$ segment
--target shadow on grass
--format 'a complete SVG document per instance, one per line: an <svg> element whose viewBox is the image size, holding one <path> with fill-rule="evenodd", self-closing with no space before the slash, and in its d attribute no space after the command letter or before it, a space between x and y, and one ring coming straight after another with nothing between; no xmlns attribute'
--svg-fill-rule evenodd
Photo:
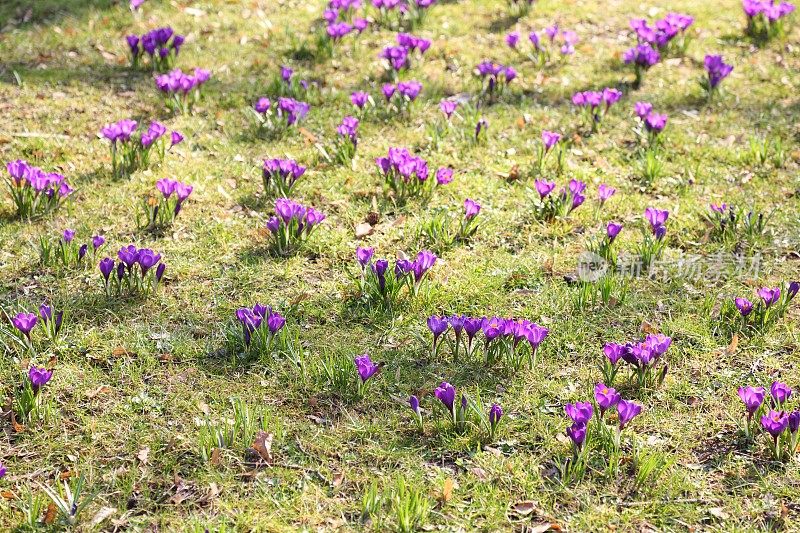
<svg viewBox="0 0 800 533"><path fill-rule="evenodd" d="M5 25L8 21L23 29L29 26L46 22L51 23L67 17L81 17L87 13L113 9L130 4L127 0L4 0L0 5L0 25ZM156 0L149 0L155 3Z"/></svg>

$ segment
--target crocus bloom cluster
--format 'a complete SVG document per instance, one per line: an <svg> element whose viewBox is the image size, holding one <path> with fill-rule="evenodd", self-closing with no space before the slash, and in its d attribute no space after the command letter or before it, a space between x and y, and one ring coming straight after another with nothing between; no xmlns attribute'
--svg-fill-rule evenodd
<svg viewBox="0 0 800 533"><path fill-rule="evenodd" d="M407 109L410 103L416 100L423 88L423 84L415 80L398 82L396 85L387 83L382 86L382 93L387 103L393 103L397 109Z"/></svg>
<svg viewBox="0 0 800 533"><path fill-rule="evenodd" d="M524 50L519 46L520 35L516 32L509 33L505 39L508 46L518 52L525 54L528 58L539 66L546 64L555 54L554 50L558 49L559 57L567 57L575 53L575 46L579 39L575 31L561 29L557 23L539 32L533 31L528 34L528 39L531 47Z"/></svg>
<svg viewBox="0 0 800 533"><path fill-rule="evenodd" d="M285 119L285 125L288 127L297 124L308 114L310 107L308 103L286 97L278 98L276 109L277 116Z"/></svg>
<svg viewBox="0 0 800 533"><path fill-rule="evenodd" d="M644 232L644 238L639 248L641 265L643 269L649 268L652 263L661 256L666 245L666 241L664 238L667 232L666 223L669 216L669 212L665 210L661 210L651 207L647 207L644 214L648 225Z"/></svg>
<svg viewBox="0 0 800 533"><path fill-rule="evenodd" d="M738 331L763 331L784 316L790 303L800 290L800 282L794 280L783 287L764 287L756 290L756 298L752 301L744 297L737 297L725 302L720 314L726 317Z"/></svg>
<svg viewBox="0 0 800 533"><path fill-rule="evenodd" d="M562 139L562 135L556 132L546 130L542 130L541 137L542 142L538 149L537 165L540 175L544 170L544 166L546 159L551 152L556 152L557 166L558 172L561 172L563 165L563 150L560 143Z"/></svg>
<svg viewBox="0 0 800 533"><path fill-rule="evenodd" d="M605 358L603 368L604 376L607 383L612 384L619 369L620 359L630 366L637 378L638 386L653 386L656 382L661 383L665 377L668 370L668 364L658 365L671 345L672 341L670 337L660 334L652 334L646 336L644 340L625 344L609 343L605 344L603 350Z"/></svg>
<svg viewBox="0 0 800 533"><path fill-rule="evenodd" d="M435 4L437 0L371 0L372 6L378 10L378 21L383 25L394 26L407 25L413 28L423 22L429 8Z"/></svg>
<svg viewBox="0 0 800 533"><path fill-rule="evenodd" d="M342 119L341 124L336 128L337 135L334 148L334 158L337 163L342 164L348 164L353 160L358 143L358 134L359 120L351 116L347 116Z"/></svg>
<svg viewBox="0 0 800 533"><path fill-rule="evenodd" d="M178 131L173 131L169 139L169 146L167 146L166 127L157 121L152 121L146 130L139 132L138 128L139 124L133 120L127 119L104 126L100 134L110 142L112 158L112 169L115 176L127 176L136 170L149 168L153 152L161 161L168 149L183 141L183 137Z"/></svg>
<svg viewBox="0 0 800 533"><path fill-rule="evenodd" d="M598 427L605 431L604 414L615 408L618 420L614 440L615 447L619 450L621 432L642 410L642 406L632 401L622 399L620 394L613 388L599 382L594 388L594 399L599 410L598 421ZM565 431L573 444L574 458L584 457L581 452L586 452L584 446L590 427L590 422L595 414L594 405L590 402L567 403L564 408L566 414L573 424Z"/></svg>
<svg viewBox="0 0 800 533"><path fill-rule="evenodd" d="M746 410L745 435L749 438L754 437L754 430L759 426L755 423L760 421L760 428L770 439L770 446L776 459L780 460L787 455L793 456L797 447L798 433L800 426L800 409L790 410L788 403L794 391L786 384L775 380L771 385L769 391L769 400L765 401L767 392L764 387L754 386L739 387L738 395L744 404Z"/></svg>
<svg viewBox="0 0 800 533"><path fill-rule="evenodd" d="M185 36L175 33L171 27L158 28L144 34L140 37L136 35L128 35L126 39L130 50L134 67L138 67L142 58L146 55L150 57L151 64L155 70L164 71L171 68L185 40Z"/></svg>
<svg viewBox="0 0 800 533"><path fill-rule="evenodd" d="M388 189L392 192L398 201L403 201L412 196L421 196L429 194L435 185L443 185L452 181L452 169L441 168L437 171L435 180L429 180L429 169L427 161L421 157L413 156L408 149L392 147L388 152L388 156L376 158L376 163L379 173Z"/></svg>
<svg viewBox="0 0 800 533"><path fill-rule="evenodd" d="M496 92L501 93L517 76L517 72L513 67L500 64L489 61L483 61L476 68L477 75L482 79L483 87L483 92L488 94L491 98Z"/></svg>
<svg viewBox="0 0 800 533"><path fill-rule="evenodd" d="M464 352L470 357L477 349L476 336L481 331L483 339L483 355L488 365L504 359L513 369L519 369L526 361L531 369L535 364L537 349L549 333L548 329L528 320L496 317L470 317L463 315L447 316L432 316L428 318L427 325L433 336L433 353L438 354L442 342L448 338L444 335L452 328L455 337L449 342L454 358L458 358L459 350L463 347Z"/></svg>
<svg viewBox="0 0 800 533"><path fill-rule="evenodd" d="M586 183L575 179L571 179L567 187L562 187L557 194L552 194L556 187L556 182L542 179L538 179L533 183L538 197L534 199L534 211L537 218L546 221L551 221L560 216L566 216L585 202Z"/></svg>
<svg viewBox="0 0 800 533"><path fill-rule="evenodd" d="M160 75L155 78L155 82L157 89L161 92L164 97L165 103L172 111L187 112L191 109L194 103L200 99L202 86L209 80L211 75L210 71L200 68L195 68L192 74L185 73L180 69L175 69L168 73Z"/></svg>
<svg viewBox="0 0 800 533"><path fill-rule="evenodd" d="M639 18L631 19L630 26L635 32L639 43L648 44L659 49L665 49L677 36L683 36L684 32L693 24L694 20L691 16L678 13L669 13L662 19L656 20L653 26L649 25L646 19Z"/></svg>
<svg viewBox="0 0 800 533"><path fill-rule="evenodd" d="M407 70L411 65L411 58L416 50L421 57L430 47L432 41L406 33L399 33L397 36L397 46L389 46L383 49L380 55L381 58L387 60L391 69L395 71Z"/></svg>
<svg viewBox="0 0 800 533"><path fill-rule="evenodd" d="M608 87L601 91L590 91L578 92L573 95L572 100L573 105L581 109L588 124L593 132L597 131L603 119L612 105L618 102L622 98L622 94L618 89Z"/></svg>
<svg viewBox="0 0 800 533"><path fill-rule="evenodd" d="M704 59L704 66L707 73L707 77L701 80L701 85L710 98L715 94L721 81L725 79L733 71L733 66L725 63L721 55L706 55Z"/></svg>
<svg viewBox="0 0 800 533"><path fill-rule="evenodd" d="M275 201L275 215L267 221L267 228L272 234L274 238L273 244L276 252L280 255L286 255L308 239L315 227L325 220L326 216L312 207L308 207L287 198L280 198Z"/></svg>
<svg viewBox="0 0 800 533"><path fill-rule="evenodd" d="M786 16L794 12L795 5L786 1L768 0L742 0L742 4L743 10L747 18L747 25L746 30L747 34L754 37L767 39L778 36L783 35L783 21Z"/></svg>
<svg viewBox="0 0 800 533"><path fill-rule="evenodd" d="M132 244L120 249L117 254L118 262L106 257L99 262L99 269L104 281L105 290L108 295L115 293L119 295L125 292L132 294L148 294L155 290L163 277L167 265L161 261L161 255L148 248L138 249Z"/></svg>
<svg viewBox="0 0 800 533"><path fill-rule="evenodd" d="M668 115L654 112L652 104L645 102L637 102L634 107L634 111L641 122L648 136L649 142L649 146L654 149L657 145L657 139L666 126L668 119Z"/></svg>
<svg viewBox="0 0 800 533"><path fill-rule="evenodd" d="M239 308L236 312L236 318L242 329L241 340L245 349L250 353L262 355L271 354L280 349L284 340L280 333L285 326L286 320L281 314L275 311L271 307L257 303L252 308Z"/></svg>
<svg viewBox="0 0 800 533"><path fill-rule="evenodd" d="M298 180L306 171L306 167L299 165L296 160L288 159L276 159L265 159L263 165L262 176L265 193L271 197L288 197Z"/></svg>
<svg viewBox="0 0 800 533"><path fill-rule="evenodd" d="M184 202L191 194L193 190L192 186L185 183L167 178L163 178L156 182L156 188L158 193L148 197L145 203L144 210L146 224L140 223L140 226L144 226L151 229L158 227L165 227L172 224L182 208Z"/></svg>
<svg viewBox="0 0 800 533"><path fill-rule="evenodd" d="M23 218L34 218L45 214L59 207L73 191L64 176L56 173L48 173L37 167L30 165L25 160L17 160L7 163L6 168L9 176L5 180L16 209L17 215Z"/></svg>
<svg viewBox="0 0 800 533"><path fill-rule="evenodd" d="M412 296L417 295L428 273L437 261L437 255L427 250L420 251L414 260L404 259L397 259L393 270L389 268L389 261L385 259L374 259L374 248L358 248L355 253L360 269L360 276L359 291L365 299L383 304L390 305L397 299L403 287L407 287Z"/></svg>
<svg viewBox="0 0 800 533"><path fill-rule="evenodd" d="M66 267L84 264L84 260L88 257L93 258L98 249L105 243L105 238L100 235L95 235L89 243L79 243L75 238L75 231L69 229L65 229L56 243L53 243L51 239L45 236L41 236L39 240L39 246L40 260L43 265L48 266L57 261L62 265Z"/></svg>
<svg viewBox="0 0 800 533"><path fill-rule="evenodd" d="M368 92L360 91L356 91L351 94L350 99L351 103L360 111L364 111L366 106L368 102L372 102L372 105L374 105Z"/></svg>
<svg viewBox="0 0 800 533"><path fill-rule="evenodd" d="M456 431L463 431L466 423L468 411L468 401L466 395L462 394L460 402L456 403L456 390L452 385L447 382L443 382L434 390L434 394L446 411L453 426Z"/></svg>
<svg viewBox="0 0 800 533"><path fill-rule="evenodd" d="M625 64L631 64L634 66L635 80L634 86L637 87L641 84L644 73L660 61L661 57L660 53L654 48L650 44L644 43L631 48L625 51L623 55L623 60Z"/></svg>

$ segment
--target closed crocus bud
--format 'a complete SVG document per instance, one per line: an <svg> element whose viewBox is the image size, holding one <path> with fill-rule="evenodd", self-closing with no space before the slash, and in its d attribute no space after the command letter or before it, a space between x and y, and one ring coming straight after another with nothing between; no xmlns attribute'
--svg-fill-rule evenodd
<svg viewBox="0 0 800 533"><path fill-rule="evenodd" d="M641 413L642 407L634 402L625 400L620 400L617 404L617 408L619 419L619 429L622 430L630 421Z"/></svg>
<svg viewBox="0 0 800 533"><path fill-rule="evenodd" d="M442 382L439 387L435 388L434 394L448 410L451 414L454 413L455 389L452 385L446 382Z"/></svg>
<svg viewBox="0 0 800 533"><path fill-rule="evenodd" d="M65 243L69 243L73 240L75 235L75 231L70 229L65 229L63 232L63 240Z"/></svg>
<svg viewBox="0 0 800 533"><path fill-rule="evenodd" d="M156 283L159 283L163 277L164 271L165 273L166 266L164 263L160 263L156 269L155 277Z"/></svg>
<svg viewBox="0 0 800 533"><path fill-rule="evenodd" d="M800 427L800 411L795 411L790 413L788 417L788 425L789 431L793 434L797 432Z"/></svg>
<svg viewBox="0 0 800 533"><path fill-rule="evenodd" d="M45 367L39 368L33 365L29 368L28 377L34 393L38 393L41 388L49 382L52 377L53 372L52 370L48 371Z"/></svg>
<svg viewBox="0 0 800 533"><path fill-rule="evenodd" d="M445 317L436 316L432 316L427 319L427 324L434 337L434 345L440 335L447 331L449 327L449 323Z"/></svg>
<svg viewBox="0 0 800 533"><path fill-rule="evenodd" d="M775 403L780 406L791 397L792 390L789 386L784 383L777 381L772 383L770 389L770 393Z"/></svg>
<svg viewBox="0 0 800 533"><path fill-rule="evenodd" d="M102 235L97 235L92 238L92 242L93 248L95 251L105 243L105 239Z"/></svg>
<svg viewBox="0 0 800 533"><path fill-rule="evenodd" d="M88 250L88 244L84 244L80 246L78 253L78 259L79 261L83 259L83 258L86 254Z"/></svg>
<svg viewBox="0 0 800 533"><path fill-rule="evenodd" d="M113 271L115 262L109 258L103 258L99 263L99 268L106 282L108 282L110 274Z"/></svg>
<svg viewBox="0 0 800 533"><path fill-rule="evenodd" d="M171 148L176 145L181 143L184 141L184 137L180 132L176 131L172 131L171 134L171 141L170 148Z"/></svg>
<svg viewBox="0 0 800 533"><path fill-rule="evenodd" d="M593 412L593 405L589 402L577 402L573 404L566 404L564 408L566 413L575 423L582 424L586 424L592 418Z"/></svg>
<svg viewBox="0 0 800 533"><path fill-rule="evenodd" d="M787 292L787 297L789 300L793 299L796 294L800 291L800 282L798 281L794 281L789 284L789 286Z"/></svg>
<svg viewBox="0 0 800 533"><path fill-rule="evenodd" d="M470 199L465 199L464 203L465 215L465 219L470 220L479 214L481 210L481 205L474 201Z"/></svg>
<svg viewBox="0 0 800 533"><path fill-rule="evenodd" d="M578 423L574 423L571 427L567 428L566 432L567 436L571 439L576 449L580 450L586 438L587 426L584 424Z"/></svg>
<svg viewBox="0 0 800 533"><path fill-rule="evenodd" d="M7 470L5 466L1 463L0 464L0 478L2 478L6 476L7 472Z"/></svg>
<svg viewBox="0 0 800 533"><path fill-rule="evenodd" d="M621 224L613 223L615 222L610 222L607 226L607 235L610 242L613 242L617 236L621 231L623 227Z"/></svg>
<svg viewBox="0 0 800 533"><path fill-rule="evenodd" d="M491 407L489 413L489 421L492 426L496 426L499 422L503 415L502 407L499 404L495 403Z"/></svg>
<svg viewBox="0 0 800 533"><path fill-rule="evenodd" d="M757 411L762 404L765 396L766 390L762 387L754 387L748 386L746 387L739 387L738 391L738 395L746 407L747 412L750 416Z"/></svg>
<svg viewBox="0 0 800 533"><path fill-rule="evenodd" d="M120 281L124 278L126 266L124 262L118 262L116 269L117 277Z"/></svg>
<svg viewBox="0 0 800 533"><path fill-rule="evenodd" d="M39 309L39 315L46 324L52 317L52 307L42 304Z"/></svg>
<svg viewBox="0 0 800 533"><path fill-rule="evenodd" d="M508 34L507 34L505 38L506 43L509 47L514 48L517 46L520 36L518 32L512 32Z"/></svg>
<svg viewBox="0 0 800 533"><path fill-rule="evenodd" d="M765 288L758 289L757 293L759 297L763 300L765 307L768 308L779 300L781 292L779 288Z"/></svg>
<svg viewBox="0 0 800 533"><path fill-rule="evenodd" d="M269 329L272 334L274 334L284 327L286 320L283 316L278 313L271 313L267 320L267 324Z"/></svg>
<svg viewBox="0 0 800 533"><path fill-rule="evenodd" d="M419 400L415 395L411 395L408 400L409 405L411 409L417 416L421 416L421 413L419 405Z"/></svg>

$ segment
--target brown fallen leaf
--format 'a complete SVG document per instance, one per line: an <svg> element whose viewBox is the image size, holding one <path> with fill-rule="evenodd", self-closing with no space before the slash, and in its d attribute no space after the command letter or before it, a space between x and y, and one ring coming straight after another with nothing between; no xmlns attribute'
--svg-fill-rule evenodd
<svg viewBox="0 0 800 533"><path fill-rule="evenodd" d="M1 497L6 500L12 500L16 499L16 497L13 492L7 490L5 491L0 492L0 497Z"/></svg>
<svg viewBox="0 0 800 533"><path fill-rule="evenodd" d="M211 455L210 460L211 465L215 466L215 467L220 465L221 461L220 452L219 448L214 448Z"/></svg>
<svg viewBox="0 0 800 533"><path fill-rule="evenodd" d="M303 136L306 139L307 143L312 144L317 142L317 139L315 135L305 128L301 127L297 129Z"/></svg>
<svg viewBox="0 0 800 533"><path fill-rule="evenodd" d="M117 357L134 357L137 355L136 354L127 350L123 347L121 346L117 346L112 352L112 356Z"/></svg>
<svg viewBox="0 0 800 533"><path fill-rule="evenodd" d="M75 476L75 472L68 470L67 471L61 472L59 476L60 481L61 480L66 480L71 478Z"/></svg>
<svg viewBox="0 0 800 533"><path fill-rule="evenodd" d="M101 523L113 515L118 509L111 507L102 507L95 515L90 522L90 529L93 529L100 525Z"/></svg>
<svg viewBox="0 0 800 533"><path fill-rule="evenodd" d="M735 333L725 351L726 356L727 355L732 355L736 353L738 345L739 337L738 338L738 333Z"/></svg>
<svg viewBox="0 0 800 533"><path fill-rule="evenodd" d="M530 533L544 533L548 531L562 531L562 529L559 525L555 523L551 523L547 522L548 523L543 523L531 526L527 531Z"/></svg>
<svg viewBox="0 0 800 533"><path fill-rule="evenodd" d="M482 468L478 467L474 467L470 469L470 472L474 474L480 481L485 481L489 478L488 477L487 473Z"/></svg>
<svg viewBox="0 0 800 533"><path fill-rule="evenodd" d="M149 454L150 450L149 447L143 447L137 454L137 459L143 464L147 464L148 462Z"/></svg>
<svg viewBox="0 0 800 533"><path fill-rule="evenodd" d="M14 433L21 433L25 431L25 425L21 424L16 421L15 413L12 410L10 414L10 419Z"/></svg>
<svg viewBox="0 0 800 533"><path fill-rule="evenodd" d="M54 503L51 502L47 507L43 520L44 524L48 525L52 525L54 523L57 513L57 509Z"/></svg>
<svg viewBox="0 0 800 533"><path fill-rule="evenodd" d="M536 508L536 503L530 500L518 502L513 505L513 511L522 516L526 516L532 513Z"/></svg>
<svg viewBox="0 0 800 533"><path fill-rule="evenodd" d="M255 440L252 445L252 448L256 450L260 457L269 464L271 464L273 460L272 452L271 450L273 438L273 434L261 430L256 436Z"/></svg>
<svg viewBox="0 0 800 533"><path fill-rule="evenodd" d="M454 482L453 478L448 478L444 481L442 489L440 500L445 503L451 500L453 495Z"/></svg>
<svg viewBox="0 0 800 533"><path fill-rule="evenodd" d="M334 488L341 486L343 482L344 478L344 473L342 472L339 472L335 473L332 479L331 484Z"/></svg>
<svg viewBox="0 0 800 533"><path fill-rule="evenodd" d="M649 334L657 334L658 332L656 328L653 325L646 321L643 321L641 328L640 328L642 332Z"/></svg>
<svg viewBox="0 0 800 533"><path fill-rule="evenodd" d="M99 395L101 394L105 394L111 391L111 388L105 385L101 385L96 389L92 391L86 393L86 397L90 399L94 398Z"/></svg>

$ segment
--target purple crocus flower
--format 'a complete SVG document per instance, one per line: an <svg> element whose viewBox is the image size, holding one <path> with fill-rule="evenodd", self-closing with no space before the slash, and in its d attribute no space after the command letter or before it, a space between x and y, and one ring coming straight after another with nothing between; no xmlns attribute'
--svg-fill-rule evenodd
<svg viewBox="0 0 800 533"><path fill-rule="evenodd" d="M355 357L354 360L358 374L362 382L365 382L380 371L380 366L374 363L371 359L369 354L365 354Z"/></svg>
<svg viewBox="0 0 800 533"><path fill-rule="evenodd" d="M606 231L609 242L613 242L623 228L624 225L613 222L609 222L607 225Z"/></svg>
<svg viewBox="0 0 800 533"><path fill-rule="evenodd" d="M556 182L549 182L545 180L539 180L537 179L534 184L536 190L539 194L541 199L543 199L549 195L553 190L556 186Z"/></svg>
<svg viewBox="0 0 800 533"><path fill-rule="evenodd" d="M659 228L665 228L665 224L669 216L669 212L665 210L659 210L648 206L645 211L645 217L649 223L653 233L656 234Z"/></svg>
<svg viewBox="0 0 800 533"><path fill-rule="evenodd" d="M778 381L774 381L770 388L770 393L774 403L780 406L791 397L792 389L787 385L783 383Z"/></svg>
<svg viewBox="0 0 800 533"><path fill-rule="evenodd" d="M114 268L115 262L111 259L107 257L99 261L99 268L107 284L110 275Z"/></svg>
<svg viewBox="0 0 800 533"><path fill-rule="evenodd" d="M418 417L421 416L421 413L419 405L419 400L415 395L411 395L408 400L409 405L411 409Z"/></svg>
<svg viewBox="0 0 800 533"><path fill-rule="evenodd" d="M434 352L435 352L438 339L442 334L446 332L449 327L449 323L446 317L433 315L435 316L430 316L427 320L427 325L433 335L433 348Z"/></svg>
<svg viewBox="0 0 800 533"><path fill-rule="evenodd" d="M452 168L442 167L437 170L436 175L436 180L438 185L443 185L451 183L453 180L453 176L454 172Z"/></svg>
<svg viewBox="0 0 800 533"><path fill-rule="evenodd" d="M587 428L586 424L575 423L567 429L566 432L567 436L571 439L576 449L580 450L585 442L587 432Z"/></svg>
<svg viewBox="0 0 800 533"><path fill-rule="evenodd" d="M547 130L543 130L541 135L543 144L545 148L545 152L549 152L562 138L561 134Z"/></svg>
<svg viewBox="0 0 800 533"><path fill-rule="evenodd" d="M577 424L586 424L592 418L593 412L593 405L589 402L576 402L573 404L567 403L564 408L567 415Z"/></svg>
<svg viewBox="0 0 800 533"><path fill-rule="evenodd" d="M482 319L474 317L466 317L464 320L464 332L466 333L468 340L468 346L471 347L474 338L478 331L480 331L482 326Z"/></svg>
<svg viewBox="0 0 800 533"><path fill-rule="evenodd" d="M770 410L769 412L761 417L761 424L765 431L767 431L776 441L780 435L788 426L789 421L788 416L785 412Z"/></svg>
<svg viewBox="0 0 800 533"><path fill-rule="evenodd" d="M598 188L598 195L601 206L610 198L616 193L616 189L609 186L605 184L601 184Z"/></svg>
<svg viewBox="0 0 800 533"><path fill-rule="evenodd" d="M63 241L66 243L71 243L74 238L75 234L75 231L70 229L65 229L63 232Z"/></svg>
<svg viewBox="0 0 800 533"><path fill-rule="evenodd" d="M95 251L101 247L106 241L104 237L101 235L95 235L92 239L92 244L93 248Z"/></svg>
<svg viewBox="0 0 800 533"><path fill-rule="evenodd" d="M738 392L739 397L745 405L748 413L748 418L750 418L759 408L762 404L765 396L765 389L762 387L756 387L749 386L745 387L739 387Z"/></svg>
<svg viewBox="0 0 800 533"><path fill-rule="evenodd" d="M762 299L766 308L768 308L779 300L781 292L779 288L769 288L765 287L758 290L757 292L758 296Z"/></svg>
<svg viewBox="0 0 800 533"><path fill-rule="evenodd" d="M595 387L594 392L594 396L601 413L601 418L605 411L616 405L621 399L620 395L614 388L609 387L602 383L598 383Z"/></svg>
<svg viewBox="0 0 800 533"><path fill-rule="evenodd" d="M669 117L665 114L661 114L653 112L649 112L644 119L644 124L646 129L650 132L656 134L660 133L666 126Z"/></svg>
<svg viewBox="0 0 800 533"><path fill-rule="evenodd" d="M374 248L366 247L357 247L356 252L357 260L363 269L368 265L372 258L374 254Z"/></svg>
<svg viewBox="0 0 800 533"><path fill-rule="evenodd" d="M361 91L356 91L351 94L350 98L353 105L360 109L364 108L369 99L369 94L365 92Z"/></svg>
<svg viewBox="0 0 800 533"><path fill-rule="evenodd" d="M395 85L387 83L383 85L381 89L384 96L387 102L391 100L392 97L395 93L397 89Z"/></svg>
<svg viewBox="0 0 800 533"><path fill-rule="evenodd" d="M32 388L35 394L39 392L39 390L51 380L53 372L52 370L48 371L45 367L39 368L33 365L29 368L28 377Z"/></svg>
<svg viewBox="0 0 800 533"><path fill-rule="evenodd" d="M488 128L488 122L486 119L482 118L477 122L475 129L475 138L477 141L480 137L481 132Z"/></svg>
<svg viewBox="0 0 800 533"><path fill-rule="evenodd" d="M790 282L787 291L787 299L792 300L800 290L800 282L796 281L792 281L794 282Z"/></svg>
<svg viewBox="0 0 800 533"><path fill-rule="evenodd" d="M619 418L619 429L621 430L634 418L641 413L642 407L634 402L626 400L620 400L616 406Z"/></svg>
<svg viewBox="0 0 800 533"><path fill-rule="evenodd" d="M716 88L722 80L726 78L733 71L733 66L725 63L721 55L706 55L704 59L704 65L708 75L708 83L710 88Z"/></svg>
<svg viewBox="0 0 800 533"><path fill-rule="evenodd" d="M800 411L794 411L788 415L788 425L789 431L793 434L797 433L798 429L800 429Z"/></svg>
<svg viewBox="0 0 800 533"><path fill-rule="evenodd" d="M454 414L455 388L450 384L446 382L442 382L439 387L435 388L434 394L448 410L453 416Z"/></svg>
<svg viewBox="0 0 800 533"><path fill-rule="evenodd" d="M161 260L161 255L149 249L140 249L138 255L137 261L141 268L143 276L154 266Z"/></svg>
<svg viewBox="0 0 800 533"><path fill-rule="evenodd" d="M622 57L624 62L627 64L634 64L640 68L647 69L651 67L660 61L661 57L658 51L648 44L645 43L629 49L625 51Z"/></svg>
<svg viewBox="0 0 800 533"><path fill-rule="evenodd" d="M748 299L740 297L735 297L735 304L741 315L745 316L749 315L753 308L753 304Z"/></svg>
<svg viewBox="0 0 800 533"><path fill-rule="evenodd" d="M468 198L464 200L465 218L466 220L470 220L479 214L481 209L481 205Z"/></svg>
<svg viewBox="0 0 800 533"><path fill-rule="evenodd" d="M12 325L30 340L30 332L35 326L38 320L37 316L32 313L27 313L21 312L11 319Z"/></svg>
<svg viewBox="0 0 800 533"><path fill-rule="evenodd" d="M508 34L507 34L505 38L505 41L507 45L511 48L515 49L518 43L520 36L518 32L512 32Z"/></svg>
<svg viewBox="0 0 800 533"><path fill-rule="evenodd" d="M491 426L496 427L503 415L502 407L498 404L494 402L490 409L488 418Z"/></svg>
<svg viewBox="0 0 800 533"><path fill-rule="evenodd" d="M636 114L640 119L644 120L646 116L650 114L653 108L652 104L645 102L636 102L634 106L634 110Z"/></svg>
<svg viewBox="0 0 800 533"><path fill-rule="evenodd" d="M606 343L603 348L604 356L610 361L612 365L616 365L620 358L622 358L626 351L626 346L615 343Z"/></svg>
<svg viewBox="0 0 800 533"><path fill-rule="evenodd" d="M441 100L439 105L441 112L445 115L447 119L450 119L459 104L455 101L446 99Z"/></svg>
<svg viewBox="0 0 800 533"><path fill-rule="evenodd" d="M269 98L265 97L260 97L254 105L254 109L259 113L265 113L269 110L271 106L271 102Z"/></svg>

